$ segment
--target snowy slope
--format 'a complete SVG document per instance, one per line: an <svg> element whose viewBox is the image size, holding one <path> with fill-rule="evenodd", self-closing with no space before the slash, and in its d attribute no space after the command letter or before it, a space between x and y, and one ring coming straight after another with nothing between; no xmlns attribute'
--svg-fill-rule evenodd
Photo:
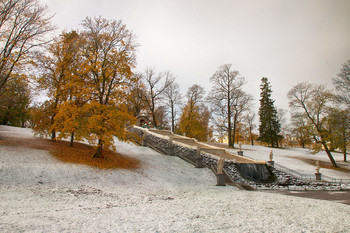
<svg viewBox="0 0 350 233"><path fill-rule="evenodd" d="M309 164L299 158L306 159L310 159L329 162L329 159L325 152L320 152L314 155L310 153L308 149L296 148L281 149L281 148L273 148L266 147L260 146L242 145L242 149L244 152L244 156L246 156L257 160L261 160L265 161L269 160L269 154L272 148L273 153L273 159L276 163L288 168L304 174L314 174L316 168L315 164ZM320 172L325 175L335 178L340 179L350 179L350 173L338 171L331 169L327 169L321 168ZM350 162L344 163L342 154L334 152L332 154L337 163L347 167L348 167L350 171ZM238 150L230 150L235 152Z"/></svg>
<svg viewBox="0 0 350 233"><path fill-rule="evenodd" d="M132 144L116 142L119 152L140 159L142 167L136 170L123 170L101 171L87 167L61 163L49 155L46 151L14 147L0 144L0 232L170 232L298 232L302 231L307 232L323 231L328 232L347 232L350 228L350 206L333 202L301 198L270 193L242 191L234 187L215 187L216 178L209 169L197 169L176 157L161 155L147 148L138 147ZM31 131L0 126L0 136L5 133L20 136L22 130L27 138Z"/></svg>

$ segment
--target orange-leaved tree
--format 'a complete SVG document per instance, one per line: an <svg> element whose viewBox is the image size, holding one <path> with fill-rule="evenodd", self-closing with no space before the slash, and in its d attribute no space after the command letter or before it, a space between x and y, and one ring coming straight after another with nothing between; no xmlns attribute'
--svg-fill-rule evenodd
<svg viewBox="0 0 350 233"><path fill-rule="evenodd" d="M34 123L34 131L36 128L41 129L41 133L47 134L46 133L51 132L51 139L54 140L56 139L57 124L55 124L55 117L59 110L61 104L70 99L72 99L72 86L79 87L82 85L76 85L75 79L78 77L77 73L81 65L78 52L80 45L79 35L74 31L68 33L64 33L49 46L46 54L38 54L36 63L35 64L39 69L40 72L36 80L38 84L38 88L46 91L49 99L47 103L40 108L47 107L44 118L45 117L49 116L50 122L45 121L44 125L40 120Z"/></svg>
<svg viewBox="0 0 350 233"><path fill-rule="evenodd" d="M211 133L209 126L209 117L210 115L208 110L203 104L204 88L196 84L191 86L188 91L186 95L188 99L187 105L184 107L183 112L181 116L178 129L179 133L184 134L189 137L195 138L201 141L206 141L208 137Z"/></svg>
<svg viewBox="0 0 350 233"><path fill-rule="evenodd" d="M103 157L102 150L104 146L109 147L113 147L113 134L121 139L125 139L127 132L125 128L128 124L132 124L136 119L130 114L125 106L128 90L131 84L136 81L131 70L135 65L135 47L137 46L134 34L126 28L126 25L119 20L107 20L101 17L93 18L87 17L82 23L83 29L81 36L83 40L83 45L81 48L83 62L82 67L82 72L87 85L88 93L90 93L91 101L84 105L84 111L86 114L85 137L91 141L97 141L97 150L93 157Z"/></svg>
<svg viewBox="0 0 350 233"><path fill-rule="evenodd" d="M51 127L61 133L57 137L58 139L70 137L70 146L73 146L74 139L80 140L84 135L84 123L83 119L87 116L82 107L92 99L89 88L88 83L84 74L85 70L82 57L81 49L83 45L84 41L78 33L74 31L67 33L63 33L62 37L63 43L62 43L64 54L64 60L63 64L65 64L64 77L64 81L62 84L61 92L62 98L62 103L58 105L53 124Z"/></svg>

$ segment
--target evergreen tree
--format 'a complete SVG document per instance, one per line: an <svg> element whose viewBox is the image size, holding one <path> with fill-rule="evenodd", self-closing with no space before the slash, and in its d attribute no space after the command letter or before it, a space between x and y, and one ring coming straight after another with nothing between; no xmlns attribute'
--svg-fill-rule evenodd
<svg viewBox="0 0 350 233"><path fill-rule="evenodd" d="M270 85L267 78L265 77L261 78L262 83L260 87L261 91L260 97L261 96L260 102L259 115L260 120L259 131L259 136L258 140L267 143L273 147L278 146L278 140L283 136L279 135L281 126L277 116L277 111L274 106L274 100L271 99L271 95L272 91Z"/></svg>

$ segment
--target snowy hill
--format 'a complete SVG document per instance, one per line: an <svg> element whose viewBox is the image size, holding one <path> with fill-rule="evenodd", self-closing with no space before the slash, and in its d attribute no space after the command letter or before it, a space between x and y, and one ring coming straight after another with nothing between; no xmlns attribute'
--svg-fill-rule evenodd
<svg viewBox="0 0 350 233"><path fill-rule="evenodd" d="M30 129L24 129L0 126L0 205L1 211L0 232L138 232L247 232L256 231L283 232L348 231L350 227L350 206L338 203L282 195L271 193L242 191L230 186L222 187L215 186L216 178L209 169L196 169L191 165L176 157L161 155L150 149L116 141L119 153L140 159L141 167L135 170L112 170L102 171L88 167L64 163L57 160L46 151L7 145L1 142L1 136L26 137L34 137Z"/></svg>

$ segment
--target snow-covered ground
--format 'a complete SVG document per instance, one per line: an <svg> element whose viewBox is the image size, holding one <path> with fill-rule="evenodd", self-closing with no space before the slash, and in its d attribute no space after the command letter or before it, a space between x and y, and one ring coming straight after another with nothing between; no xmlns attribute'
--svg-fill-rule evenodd
<svg viewBox="0 0 350 233"><path fill-rule="evenodd" d="M271 148L262 146L241 145L245 156L252 158L256 160L265 161L269 160L269 154L272 149L273 153L273 160L278 164L303 174L314 174L316 166L315 164L309 164L301 159L309 159L322 161L329 162L329 159L326 153L322 151L314 155L310 153L309 149L295 148L282 149L280 148ZM321 168L320 172L324 175L339 179L350 179L350 173L348 172L337 171L337 170ZM337 163L343 167L347 167L350 171L350 162L343 162L343 154L334 152L332 154ZM235 152L238 150L231 150Z"/></svg>
<svg viewBox="0 0 350 233"><path fill-rule="evenodd" d="M116 170L102 171L87 167L59 162L46 151L10 146L0 143L0 232L302 232L350 232L350 206L334 202L309 199L263 192L241 191L234 187L215 187L216 179L209 169L198 169L176 157L160 155L152 150L126 143L116 142L119 152L140 159L142 168L134 170ZM32 136L31 130L0 126L0 135L24 136L28 137Z"/></svg>

